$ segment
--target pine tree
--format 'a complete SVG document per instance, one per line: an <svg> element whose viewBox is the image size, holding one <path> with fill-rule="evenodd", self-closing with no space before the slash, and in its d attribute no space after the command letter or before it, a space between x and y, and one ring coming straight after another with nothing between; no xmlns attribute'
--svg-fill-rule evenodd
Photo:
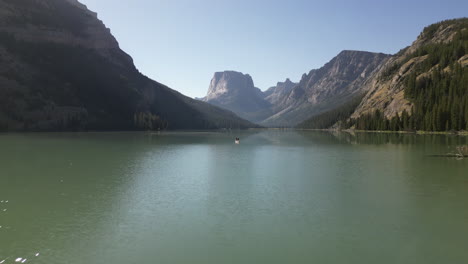
<svg viewBox="0 0 468 264"><path fill-rule="evenodd" d="M402 120L403 128L405 131L409 130L410 125L409 124L409 115L407 111L406 112L406 108L402 113Z"/></svg>

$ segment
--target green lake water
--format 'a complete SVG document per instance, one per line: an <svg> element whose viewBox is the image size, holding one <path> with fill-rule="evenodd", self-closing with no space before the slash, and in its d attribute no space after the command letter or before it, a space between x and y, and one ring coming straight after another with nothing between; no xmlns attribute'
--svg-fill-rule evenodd
<svg viewBox="0 0 468 264"><path fill-rule="evenodd" d="M468 263L468 159L461 160L432 156L453 152L457 146L468 144L467 137L430 135L370 134L334 134L322 132L276 131L254 131L223 133L112 133L0 134L0 263L14 263L26 259L26 263L60 264L155 263L159 264L288 263L435 263ZM241 145L235 145L233 139L241 137Z"/></svg>

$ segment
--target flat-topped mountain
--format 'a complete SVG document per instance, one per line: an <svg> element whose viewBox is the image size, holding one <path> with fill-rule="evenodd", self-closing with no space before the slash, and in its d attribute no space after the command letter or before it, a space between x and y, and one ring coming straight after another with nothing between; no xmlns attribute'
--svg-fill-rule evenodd
<svg viewBox="0 0 468 264"><path fill-rule="evenodd" d="M134 65L131 57L121 50L117 41L96 14L75 0L0 0L0 131L116 130L175 129L202 129L228 127L250 128L253 124L239 118L233 113L187 97L141 74Z"/></svg>
<svg viewBox="0 0 468 264"><path fill-rule="evenodd" d="M256 122L261 121L257 116L270 107L270 103L264 99L264 96L260 89L256 88L250 75L232 71L216 72L211 81L206 97L202 98L202 101L227 109L248 120Z"/></svg>

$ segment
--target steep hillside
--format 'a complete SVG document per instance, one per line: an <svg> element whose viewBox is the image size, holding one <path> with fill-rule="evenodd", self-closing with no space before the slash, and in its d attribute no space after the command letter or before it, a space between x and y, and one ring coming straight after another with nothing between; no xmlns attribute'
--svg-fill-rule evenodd
<svg viewBox="0 0 468 264"><path fill-rule="evenodd" d="M262 122L263 125L272 126L294 126L303 121L311 117L335 108L345 103L366 90L364 84L373 75L390 56L380 53L374 53L358 51L343 51L320 69L310 71L309 74L304 74L300 82L285 96L274 105L272 110L274 114Z"/></svg>
<svg viewBox="0 0 468 264"><path fill-rule="evenodd" d="M425 29L411 46L401 51L388 61L384 66L366 86L369 91L358 108L353 114L349 126L359 129L376 130L419 130L440 131L468 129L468 18L444 21L430 26Z"/></svg>
<svg viewBox="0 0 468 264"><path fill-rule="evenodd" d="M363 95L357 96L353 99L333 109L312 117L303 122L296 126L296 128L301 129L326 129L333 128L340 129L347 128L347 121L362 101Z"/></svg>
<svg viewBox="0 0 468 264"><path fill-rule="evenodd" d="M116 40L102 22L98 20L97 15L75 0L0 0L0 131L117 130L154 129L196 129L230 127L250 127L252 124L239 118L232 113L186 97L175 91L142 75L135 67L130 56L121 50Z"/></svg>

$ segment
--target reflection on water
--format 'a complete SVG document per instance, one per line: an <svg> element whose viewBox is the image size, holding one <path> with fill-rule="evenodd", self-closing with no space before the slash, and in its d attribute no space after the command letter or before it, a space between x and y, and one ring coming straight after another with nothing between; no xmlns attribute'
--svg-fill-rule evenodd
<svg viewBox="0 0 468 264"><path fill-rule="evenodd" d="M428 155L445 153L456 146L468 143L466 137L433 135L344 133L280 131L225 132L223 133L124 133L0 135L0 264L20 262L33 263L325 263L407 263L408 258L413 263L465 263L468 259L464 245L468 232L468 213L465 209L468 198L468 160L432 158ZM241 137L241 145L233 144L236 137Z"/></svg>
<svg viewBox="0 0 468 264"><path fill-rule="evenodd" d="M414 145L418 144L435 145L444 145L448 146L459 145L468 145L468 137L464 136L428 134L422 135L403 133L369 133L357 132L353 133L349 132L325 131L318 131L314 132L306 131L297 131L298 134L311 141L329 144L343 144L347 143L352 144L371 144L375 145L388 144L397 144Z"/></svg>

